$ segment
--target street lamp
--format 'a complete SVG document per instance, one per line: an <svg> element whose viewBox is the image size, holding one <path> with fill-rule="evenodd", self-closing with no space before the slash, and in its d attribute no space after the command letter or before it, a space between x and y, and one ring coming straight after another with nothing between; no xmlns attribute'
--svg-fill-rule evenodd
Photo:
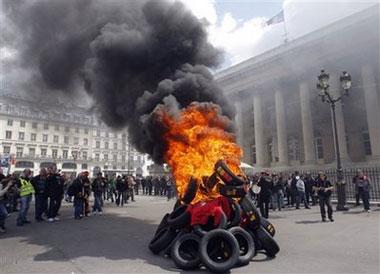
<svg viewBox="0 0 380 274"><path fill-rule="evenodd" d="M337 210L342 211L349 210L346 206L346 197L345 184L343 175L343 171L341 162L339 144L339 140L337 134L337 129L335 107L337 102L341 101L343 98L343 96L339 96L335 97L329 92L329 74L322 70L318 78L317 87L320 91L319 95L321 98L322 102L330 104L332 116L333 124L333 131L335 142L335 148L337 164L337 193L338 199ZM344 91L344 95L347 96L349 95L349 90L351 87L351 77L348 72L344 71L340 79L341 86Z"/></svg>

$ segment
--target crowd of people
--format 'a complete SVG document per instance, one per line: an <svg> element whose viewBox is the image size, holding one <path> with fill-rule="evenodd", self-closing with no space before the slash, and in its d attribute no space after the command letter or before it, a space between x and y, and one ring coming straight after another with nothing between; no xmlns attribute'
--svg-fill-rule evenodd
<svg viewBox="0 0 380 274"><path fill-rule="evenodd" d="M122 207L129 202L135 202L135 195L139 195L140 190L144 195L165 196L170 200L176 196L174 181L168 176L155 177L151 176L143 177L135 177L131 175L115 176L109 178L100 172L91 181L87 171L82 172L76 177L67 178L64 174L58 171L53 167L42 168L37 176L32 176L31 170L26 169L19 175L15 174L4 176L0 168L0 233L5 232L5 221L9 213L18 211L17 226L22 226L29 223L28 212L33 196L35 201L35 221L40 222L44 221L53 222L59 221L59 212L63 198L74 205L74 218L78 220L89 215L102 215L104 200L108 201ZM331 196L334 188L324 172L320 172L316 178L312 177L310 173L302 174L296 171L290 175L264 171L250 178L250 193L257 204L263 217L268 218L270 209L280 211L286 207L298 209L302 207L308 209L312 206L319 204L322 221L326 221L326 210L329 221L334 221L331 203ZM368 176L364 175L362 170L358 170L352 182L355 186L356 194L356 206L362 199L365 211L370 212L369 196L370 182ZM94 195L92 209L90 207L90 195Z"/></svg>
<svg viewBox="0 0 380 274"><path fill-rule="evenodd" d="M302 206L307 209L315 205L319 204L322 221L326 222L326 208L329 220L333 222L333 212L331 204L331 196L334 189L333 185L324 172L320 171L317 177L313 178L309 172L305 174L301 174L297 171L291 174L275 173L270 173L270 171L264 171L261 173L251 177L251 194L256 200L262 216L268 219L269 215L269 209L281 211L285 207L298 209ZM357 173L352 182L355 186L356 196L356 206L360 205L360 198L363 202L365 212L370 212L369 198L370 184L369 178L365 175L361 169L357 169Z"/></svg>
<svg viewBox="0 0 380 274"><path fill-rule="evenodd" d="M30 223L28 216L29 209L33 198L35 207L34 216L36 222L48 221L49 222L55 222L59 221L59 213L63 198L69 203L73 203L74 211L74 218L78 220L84 217L92 215L102 215L104 201L107 200L121 207L128 202L135 202L135 195L139 195L140 190L147 195L166 195L168 200L172 199L175 195L174 186L172 181L169 176L162 176L161 178L149 176L145 178L128 175L108 177L99 172L94 179L90 180L88 171L81 172L77 177L69 177L55 169L55 165L47 168L41 168L39 175L33 176L30 169L26 169L19 175L15 173L11 175L5 176L0 168L0 233L5 233L5 221L9 214L13 212L18 212L17 222L17 226L23 226ZM90 205L90 196L93 195L93 204L91 209Z"/></svg>

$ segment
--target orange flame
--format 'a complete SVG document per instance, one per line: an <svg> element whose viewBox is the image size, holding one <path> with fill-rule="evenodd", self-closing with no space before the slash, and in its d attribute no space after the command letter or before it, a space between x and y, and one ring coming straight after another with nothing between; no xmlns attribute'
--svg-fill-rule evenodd
<svg viewBox="0 0 380 274"><path fill-rule="evenodd" d="M165 154L165 160L171 168L174 176L179 197L183 197L188 183L191 176L198 179L201 183L203 176L210 176L214 171L214 165L220 158L227 162L229 167L233 172L240 171L240 161L242 157L242 149L235 143L235 136L225 130L228 126L230 122L228 118L222 115L219 106L209 103L193 103L181 111L179 117L172 117L168 113L164 113L163 122L169 130L164 136L167 146ZM198 190L197 194L192 203L214 199L221 195L214 189L206 192Z"/></svg>

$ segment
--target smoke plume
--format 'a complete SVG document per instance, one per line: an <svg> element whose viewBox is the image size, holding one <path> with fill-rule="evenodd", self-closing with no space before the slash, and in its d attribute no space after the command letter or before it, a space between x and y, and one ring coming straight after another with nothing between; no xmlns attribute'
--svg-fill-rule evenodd
<svg viewBox="0 0 380 274"><path fill-rule="evenodd" d="M165 145L161 137L165 130L154 112L163 105L170 111L180 110L193 102L204 102L218 104L221 109L221 114L232 120L234 116L234 110L215 83L207 67L216 67L221 60L221 52L208 42L204 24L195 17L180 2L154 1L121 1L81 0L30 1L12 0L3 2L6 16L16 35L7 38L7 42L18 49L20 66L29 70L35 75L32 85L43 86L47 96L54 96L59 93L74 97L76 88L83 86L88 94L94 99L95 109L106 124L114 128L128 127L131 141L139 151L150 154L155 162L162 163ZM227 131L232 132L232 126Z"/></svg>

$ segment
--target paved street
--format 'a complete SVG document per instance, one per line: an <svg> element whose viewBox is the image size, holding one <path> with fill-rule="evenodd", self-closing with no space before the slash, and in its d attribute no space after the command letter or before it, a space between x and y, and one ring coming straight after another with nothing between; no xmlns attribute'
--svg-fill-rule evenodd
<svg viewBox="0 0 380 274"><path fill-rule="evenodd" d="M173 273L180 272L170 259L152 255L147 248L148 243L163 214L172 208L174 202L166 202L164 198L138 196L137 202L119 209L107 203L104 216L94 216L78 221L71 218L72 209L70 205L65 204L62 213L62 220L57 223L33 223L24 227L15 227L15 213L7 221L8 233L0 236L0 273L127 273ZM375 208L370 214L361 212L361 207L345 213L335 213L335 223L321 223L318 209L315 207L310 210L288 210L271 214L271 219L277 230L276 239L280 246L281 250L276 258L268 260L264 254L259 254L248 266L233 269L231 273L379 273L379 236L380 208Z"/></svg>

